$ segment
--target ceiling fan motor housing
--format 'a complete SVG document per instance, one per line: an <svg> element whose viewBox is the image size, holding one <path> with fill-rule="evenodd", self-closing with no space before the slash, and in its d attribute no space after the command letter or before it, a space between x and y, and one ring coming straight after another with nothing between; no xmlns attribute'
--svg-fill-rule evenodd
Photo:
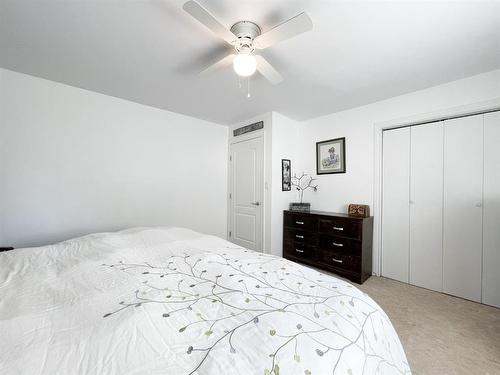
<svg viewBox="0 0 500 375"><path fill-rule="evenodd" d="M254 50L253 40L261 34L261 30L259 26L253 22L247 21L239 21L232 26L230 30L237 38L234 43L235 48L237 52L253 52Z"/></svg>

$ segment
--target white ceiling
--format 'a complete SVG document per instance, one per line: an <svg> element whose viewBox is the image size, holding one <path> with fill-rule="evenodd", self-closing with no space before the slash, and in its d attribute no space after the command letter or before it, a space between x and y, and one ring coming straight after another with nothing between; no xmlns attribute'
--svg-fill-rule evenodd
<svg viewBox="0 0 500 375"><path fill-rule="evenodd" d="M226 53L227 46L182 10L183 0L146 1L102 0L71 0L59 1L21 0L0 0L0 67L14 70L106 94L224 124L240 121L273 109L298 121L361 105L487 71L500 68L500 1L352 1L316 0L312 1L274 0L198 0L228 27L240 19L257 22L264 31L302 11L307 11L315 24L313 30L261 52L283 74L285 81L274 87L257 74L250 81L252 97L248 100L231 68L202 78L196 73Z"/></svg>

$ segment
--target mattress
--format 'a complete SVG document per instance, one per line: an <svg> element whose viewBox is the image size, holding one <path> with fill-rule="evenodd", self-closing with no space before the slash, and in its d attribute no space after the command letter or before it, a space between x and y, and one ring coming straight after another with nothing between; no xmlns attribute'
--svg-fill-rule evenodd
<svg viewBox="0 0 500 375"><path fill-rule="evenodd" d="M295 374L409 374L410 370L402 345L387 315L369 296L347 282L281 258L245 249L222 239L181 228L137 228L120 232L94 234L43 247L18 249L0 254L0 374L176 374L255 374L264 375Z"/></svg>

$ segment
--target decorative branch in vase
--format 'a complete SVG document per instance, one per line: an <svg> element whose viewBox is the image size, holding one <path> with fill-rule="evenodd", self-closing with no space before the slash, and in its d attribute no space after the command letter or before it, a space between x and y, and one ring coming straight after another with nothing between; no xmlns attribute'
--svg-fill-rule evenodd
<svg viewBox="0 0 500 375"><path fill-rule="evenodd" d="M290 203L290 210L295 211L307 212L310 211L311 203L303 203L303 198L304 192L308 189L312 189L317 192L318 185L314 185L313 182L317 180L308 175L304 173L299 177L294 174L291 180L291 185L299 192L300 202L296 202Z"/></svg>

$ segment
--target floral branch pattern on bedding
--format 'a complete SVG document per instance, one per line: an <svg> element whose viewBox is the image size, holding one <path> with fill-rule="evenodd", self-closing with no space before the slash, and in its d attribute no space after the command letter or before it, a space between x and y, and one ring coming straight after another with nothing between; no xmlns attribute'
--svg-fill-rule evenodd
<svg viewBox="0 0 500 375"><path fill-rule="evenodd" d="M0 333L0 374L37 375L67 374L148 375L308 375L411 374L399 337L384 311L367 295L346 281L281 258L244 249L218 237L206 235L183 228L162 227L158 228L134 228L118 232L93 234L47 246L0 253Z"/></svg>
<svg viewBox="0 0 500 375"><path fill-rule="evenodd" d="M185 374L198 374L206 367L205 373L210 373L212 361L218 362L214 350L222 350L239 361L254 357L257 349L259 363L263 363L260 374L273 375L299 373L306 375L317 373L313 368L322 368L321 374L370 374L381 373L410 374L409 368L392 325L383 311L365 294L347 283L280 258L226 245L226 251L171 255L165 263L131 263L122 261L101 264L136 277L141 286L118 304L117 308L102 315L107 319L120 319L120 315L147 305L163 305L161 319L173 319L172 334L185 335L187 344L179 355L186 356L191 366L185 370ZM258 343L258 347L247 348L248 336Z"/></svg>

